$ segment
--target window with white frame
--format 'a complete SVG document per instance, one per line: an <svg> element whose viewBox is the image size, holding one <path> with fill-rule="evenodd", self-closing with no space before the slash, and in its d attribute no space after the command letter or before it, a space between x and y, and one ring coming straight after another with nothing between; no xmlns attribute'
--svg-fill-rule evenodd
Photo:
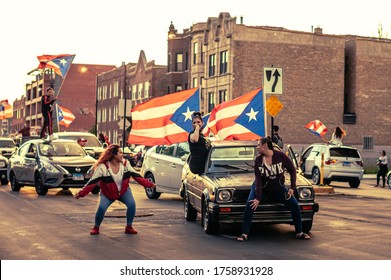
<svg viewBox="0 0 391 280"><path fill-rule="evenodd" d="M115 81L114 84L114 96L117 97L119 93L119 81Z"/></svg>
<svg viewBox="0 0 391 280"><path fill-rule="evenodd" d="M138 84L138 99L141 99L142 97L142 83Z"/></svg>
<svg viewBox="0 0 391 280"><path fill-rule="evenodd" d="M213 92L209 92L208 95L208 112L211 112L215 105L215 93Z"/></svg>
<svg viewBox="0 0 391 280"><path fill-rule="evenodd" d="M216 54L213 54L209 56L209 77L211 77L215 76L216 60Z"/></svg>
<svg viewBox="0 0 391 280"><path fill-rule="evenodd" d="M132 88L132 100L135 100L136 98L137 89L137 85L133 85Z"/></svg>
<svg viewBox="0 0 391 280"><path fill-rule="evenodd" d="M198 78L196 77L194 78L193 79L193 86L192 84L193 88L198 87Z"/></svg>
<svg viewBox="0 0 391 280"><path fill-rule="evenodd" d="M227 73L228 71L228 51L223 51L221 52L220 53L220 75L223 74Z"/></svg>
<svg viewBox="0 0 391 280"><path fill-rule="evenodd" d="M149 91L150 85L149 81L148 81L144 83L144 98L148 98L149 96Z"/></svg>
<svg viewBox="0 0 391 280"><path fill-rule="evenodd" d="M194 65L197 64L197 60L198 48L198 42L195 42L193 45L193 63Z"/></svg>

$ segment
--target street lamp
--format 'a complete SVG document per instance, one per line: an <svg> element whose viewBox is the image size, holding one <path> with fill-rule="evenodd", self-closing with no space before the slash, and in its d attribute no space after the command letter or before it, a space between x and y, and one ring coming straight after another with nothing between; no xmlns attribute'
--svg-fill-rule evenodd
<svg viewBox="0 0 391 280"><path fill-rule="evenodd" d="M90 69L85 66L83 66L80 68L80 72L82 73L86 73L87 71L91 71L94 75L95 73L95 95L96 99L95 110L96 108L95 115L95 133L97 137L98 135L98 101L99 103L98 96L98 76L99 74L94 71Z"/></svg>

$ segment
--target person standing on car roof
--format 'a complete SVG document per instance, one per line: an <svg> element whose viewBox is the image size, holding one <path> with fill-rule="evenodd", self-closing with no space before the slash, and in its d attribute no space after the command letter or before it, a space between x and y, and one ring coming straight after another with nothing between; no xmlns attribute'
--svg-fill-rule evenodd
<svg viewBox="0 0 391 280"><path fill-rule="evenodd" d="M379 187L380 179L381 176L383 184L382 186L384 189L386 180L386 175L388 171L388 159L385 151L384 150L380 152L380 156L377 161L377 165L379 166L379 169L377 173L377 183L375 186L375 187Z"/></svg>
<svg viewBox="0 0 391 280"><path fill-rule="evenodd" d="M337 126L339 127L336 127L333 133L330 141L328 142L331 144L339 145L343 145L342 140L346 135L346 134L345 130L341 127Z"/></svg>
<svg viewBox="0 0 391 280"><path fill-rule="evenodd" d="M53 88L49 87L46 91L46 95L45 93L43 94L41 99L42 107L42 113L44 120L43 126L40 135L41 139L44 139L46 130L48 130L48 138L50 142L52 139L53 130L52 125L52 107L57 98L54 97L54 92Z"/></svg>
<svg viewBox="0 0 391 280"><path fill-rule="evenodd" d="M100 195L100 202L95 217L95 222L94 226L90 232L91 235L95 235L99 234L99 229L108 208L116 199L127 205L125 234L137 234L137 232L132 226L133 221L136 209L135 201L133 197L131 189L129 187L130 177L143 186L147 188L153 188L157 186L154 183L144 178L133 169L128 161L123 158L123 152L119 145L113 144L108 147L100 156L94 166L94 171L92 176L86 184L75 196L76 199L83 197L90 193L99 182L101 192Z"/></svg>
<svg viewBox="0 0 391 280"><path fill-rule="evenodd" d="M290 158L284 153L273 149L273 144L269 136L260 139L257 148L259 153L255 160L254 172L255 174L255 181L251 189L246 205L242 230L242 235L237 238L238 241L244 241L248 240L248 235L250 231L253 214L257 208L264 194L268 198L278 201L290 209L296 233L296 239L310 239L310 236L302 231L301 211L297 201L294 195L296 191L296 170ZM286 168L290 176L291 185L288 190L285 186L285 179L284 174Z"/></svg>
<svg viewBox="0 0 391 280"><path fill-rule="evenodd" d="M205 162L209 151L210 143L204 136L202 132L202 128L204 124L202 118L201 112L194 112L192 116L192 123L194 130L188 134L188 139L190 154L189 167L191 172L195 174L200 174L204 172L205 166Z"/></svg>

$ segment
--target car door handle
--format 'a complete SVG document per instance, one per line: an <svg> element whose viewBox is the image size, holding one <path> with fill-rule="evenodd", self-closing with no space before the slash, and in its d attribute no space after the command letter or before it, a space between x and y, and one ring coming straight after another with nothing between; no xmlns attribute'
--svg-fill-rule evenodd
<svg viewBox="0 0 391 280"><path fill-rule="evenodd" d="M170 164L171 167L176 168L176 164L174 163Z"/></svg>

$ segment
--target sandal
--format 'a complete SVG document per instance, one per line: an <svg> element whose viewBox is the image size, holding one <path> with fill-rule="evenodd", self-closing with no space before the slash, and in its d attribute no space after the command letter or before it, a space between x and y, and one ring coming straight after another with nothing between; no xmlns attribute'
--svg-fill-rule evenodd
<svg viewBox="0 0 391 280"><path fill-rule="evenodd" d="M296 239L309 240L310 238L311 237L307 234L302 232L303 233L296 234L296 238L295 236Z"/></svg>
<svg viewBox="0 0 391 280"><path fill-rule="evenodd" d="M235 239L238 241L243 242L244 242L248 240L248 236L244 234L243 234Z"/></svg>

